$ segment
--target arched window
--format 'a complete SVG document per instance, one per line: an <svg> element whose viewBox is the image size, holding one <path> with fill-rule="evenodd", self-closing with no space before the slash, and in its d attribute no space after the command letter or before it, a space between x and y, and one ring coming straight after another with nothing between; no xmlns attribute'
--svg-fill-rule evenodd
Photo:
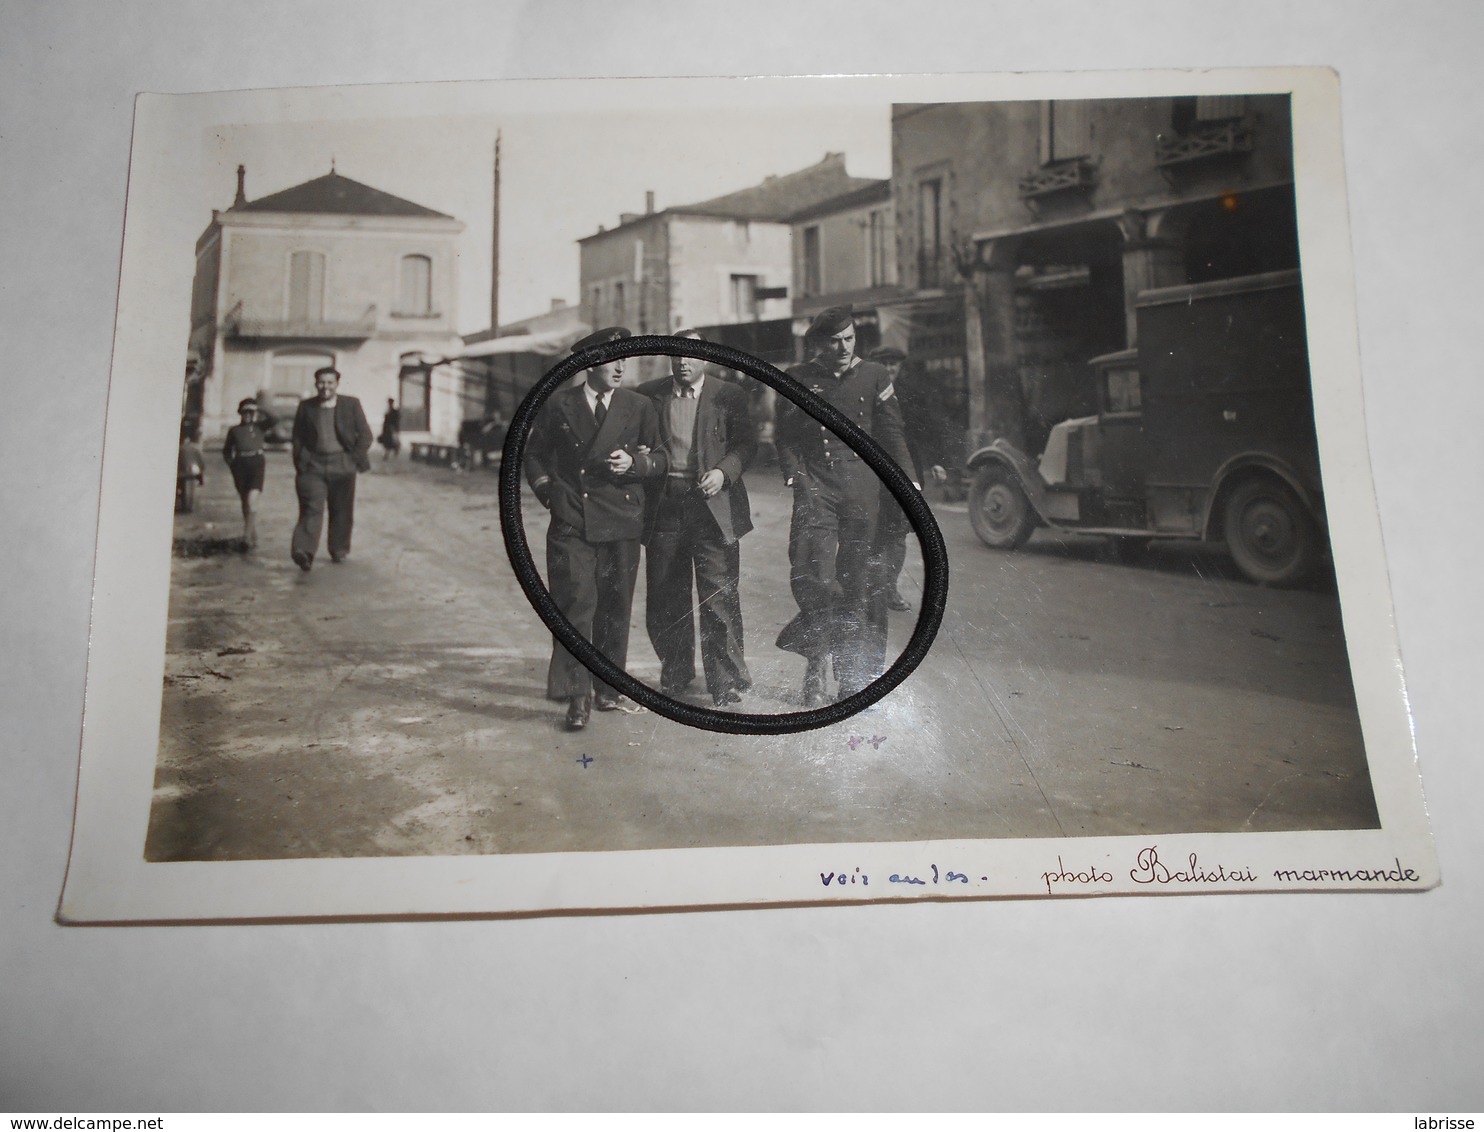
<svg viewBox="0 0 1484 1132"><path fill-rule="evenodd" d="M291 254L290 261L287 317L292 321L315 323L322 322L324 313L325 259L324 254L314 251L296 251Z"/></svg>
<svg viewBox="0 0 1484 1132"><path fill-rule="evenodd" d="M400 261L398 302L397 313L410 316L427 316L432 314L431 291L431 258L423 255L406 255Z"/></svg>

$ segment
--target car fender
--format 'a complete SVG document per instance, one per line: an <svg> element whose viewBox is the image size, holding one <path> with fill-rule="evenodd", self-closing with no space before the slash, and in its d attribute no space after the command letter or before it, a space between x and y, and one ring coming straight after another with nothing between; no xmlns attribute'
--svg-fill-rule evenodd
<svg viewBox="0 0 1484 1132"><path fill-rule="evenodd" d="M1219 539L1224 503L1234 480L1247 472L1258 470L1268 473L1282 480L1294 493L1323 533L1328 531L1322 497L1307 483L1306 478L1290 463L1265 452L1248 452L1233 456L1222 464L1212 479L1212 488L1208 494L1201 526L1205 539Z"/></svg>
<svg viewBox="0 0 1484 1132"><path fill-rule="evenodd" d="M1005 439L997 439L989 445L978 449L968 457L967 466L971 473L991 463L1001 465L1014 474L1038 520L1043 524L1058 526L1046 519L1047 508L1046 504L1047 488L1035 461Z"/></svg>

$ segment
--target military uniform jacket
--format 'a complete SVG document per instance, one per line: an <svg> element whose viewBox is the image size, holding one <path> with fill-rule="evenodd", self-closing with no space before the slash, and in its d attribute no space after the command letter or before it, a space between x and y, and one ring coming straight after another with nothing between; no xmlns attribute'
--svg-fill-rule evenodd
<svg viewBox="0 0 1484 1132"><path fill-rule="evenodd" d="M866 431L907 474L913 479L913 462L906 443L902 416L891 378L884 367L876 363L859 360L839 378L812 361L786 371ZM841 460L860 460L842 438L787 399L780 397L774 438L782 471L786 479Z"/></svg>
<svg viewBox="0 0 1484 1132"><path fill-rule="evenodd" d="M750 502L742 476L753 460L757 446L756 429L751 418L746 391L738 386L709 375L703 382L697 399L695 435L692 441L700 473L716 469L722 471L726 480L724 488L705 502L716 520L724 541L730 545L752 530ZM665 440L665 404L676 396L674 379L666 377L639 387L637 391L654 401L661 434ZM660 481L651 481L649 512L650 522L658 502Z"/></svg>
<svg viewBox="0 0 1484 1132"><path fill-rule="evenodd" d="M374 439L359 399L339 394L333 409L334 427L339 443L352 458L357 469L363 473L370 469L369 452ZM291 443L294 465L297 471L304 471L318 447L318 400L312 397L301 401L297 409L292 432Z"/></svg>
<svg viewBox="0 0 1484 1132"><path fill-rule="evenodd" d="M588 543L642 538L645 510L644 478L665 474L667 460L660 437L655 408L650 399L625 387L612 391L603 425L599 430L580 383L553 394L538 416L526 451L526 475L532 488L549 483L552 517L577 529ZM621 448L633 457L632 467L622 476L614 476L607 466L609 454Z"/></svg>

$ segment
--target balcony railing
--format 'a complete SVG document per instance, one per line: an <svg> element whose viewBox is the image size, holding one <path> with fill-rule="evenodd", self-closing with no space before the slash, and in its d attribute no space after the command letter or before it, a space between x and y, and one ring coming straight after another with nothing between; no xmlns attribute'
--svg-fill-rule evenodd
<svg viewBox="0 0 1484 1132"><path fill-rule="evenodd" d="M223 328L227 337L237 339L307 339L330 340L364 340L374 335L377 324L377 310L374 304L368 306L362 315L354 319L264 318L250 318L243 315L241 302L231 309L223 319Z"/></svg>
<svg viewBox="0 0 1484 1132"><path fill-rule="evenodd" d="M1159 135L1156 140L1155 164L1162 169L1172 169L1218 157L1250 154L1253 150L1253 130L1245 120L1234 119L1212 123L1199 123L1186 134Z"/></svg>
<svg viewBox="0 0 1484 1132"><path fill-rule="evenodd" d="M1096 164L1088 158L1080 157L1043 166L1021 177L1018 182L1018 189L1021 200L1035 212L1044 200L1063 194L1087 193L1096 187L1098 170Z"/></svg>

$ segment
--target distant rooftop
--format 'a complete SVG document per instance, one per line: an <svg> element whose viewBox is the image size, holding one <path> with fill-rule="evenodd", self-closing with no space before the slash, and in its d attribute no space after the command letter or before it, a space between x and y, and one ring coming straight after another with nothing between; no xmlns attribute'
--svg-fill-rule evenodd
<svg viewBox="0 0 1484 1132"><path fill-rule="evenodd" d="M847 174L844 153L827 153L819 163L793 173L768 177L760 184L702 202L671 208L674 212L763 221L781 221L796 213L832 199L877 184L873 179L853 177Z"/></svg>
<svg viewBox="0 0 1484 1132"><path fill-rule="evenodd" d="M891 200L891 182L887 180L871 180L851 178L851 180L860 182L861 186L802 208L784 218L795 223L841 212L871 204Z"/></svg>
<svg viewBox="0 0 1484 1132"><path fill-rule="evenodd" d="M366 185L339 174L333 170L328 174L256 200L248 201L243 194L240 180L238 198L228 212L276 212L373 216L391 216L454 219L444 214Z"/></svg>
<svg viewBox="0 0 1484 1132"><path fill-rule="evenodd" d="M796 213L862 190L876 190L888 182L850 176L847 172L844 153L829 153L817 164L789 174L768 176L760 184L701 202L673 206L663 211L672 214L708 216L722 219L785 222ZM644 214L625 214L617 228L603 229L578 241L585 241L661 215L647 208Z"/></svg>

